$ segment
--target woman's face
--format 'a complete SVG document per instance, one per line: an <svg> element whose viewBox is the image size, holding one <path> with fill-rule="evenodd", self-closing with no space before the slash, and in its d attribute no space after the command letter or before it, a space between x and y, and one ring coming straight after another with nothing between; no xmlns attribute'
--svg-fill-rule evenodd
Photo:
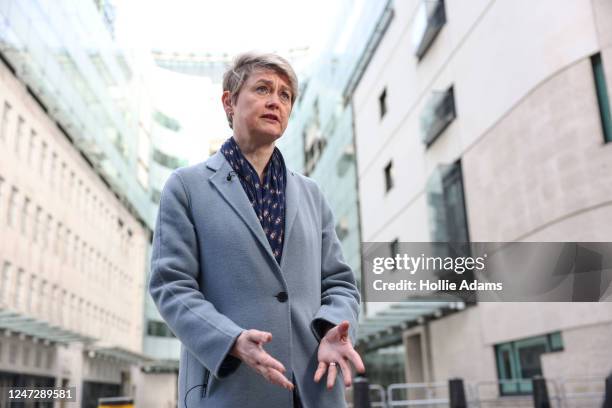
<svg viewBox="0 0 612 408"><path fill-rule="evenodd" d="M272 143L281 136L286 129L292 106L292 95L288 80L274 71L270 70L255 70L246 80L235 101L231 101L229 92L225 91L223 97L224 108L233 115L233 129L235 133L244 136L256 137L259 142Z"/></svg>

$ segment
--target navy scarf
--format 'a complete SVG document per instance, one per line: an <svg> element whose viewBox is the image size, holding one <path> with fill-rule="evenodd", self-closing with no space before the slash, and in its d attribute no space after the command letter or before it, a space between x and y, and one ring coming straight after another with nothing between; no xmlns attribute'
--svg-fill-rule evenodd
<svg viewBox="0 0 612 408"><path fill-rule="evenodd" d="M260 222L278 265L281 261L284 237L285 201L286 169L283 157L279 149L275 147L270 159L263 172L263 183L259 178L257 172L243 155L233 137L229 137L221 147L221 151L238 177L247 196Z"/></svg>

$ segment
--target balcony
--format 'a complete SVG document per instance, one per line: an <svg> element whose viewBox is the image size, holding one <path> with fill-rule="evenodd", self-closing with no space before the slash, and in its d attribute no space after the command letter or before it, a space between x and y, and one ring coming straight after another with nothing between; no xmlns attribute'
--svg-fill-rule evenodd
<svg viewBox="0 0 612 408"><path fill-rule="evenodd" d="M444 0L422 0L414 21L412 37L415 54L420 61L428 50L446 22L446 14Z"/></svg>
<svg viewBox="0 0 612 408"><path fill-rule="evenodd" d="M421 126L423 142L428 148L456 117L456 113L453 86L442 92L434 92L427 104L421 115Z"/></svg>

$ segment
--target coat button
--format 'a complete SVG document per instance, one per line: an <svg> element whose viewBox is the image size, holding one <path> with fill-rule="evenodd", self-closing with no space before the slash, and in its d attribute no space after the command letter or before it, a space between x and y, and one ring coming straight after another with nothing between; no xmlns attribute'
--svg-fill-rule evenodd
<svg viewBox="0 0 612 408"><path fill-rule="evenodd" d="M287 301L288 299L288 295L286 292L282 291L275 295L275 296L279 302L283 303Z"/></svg>

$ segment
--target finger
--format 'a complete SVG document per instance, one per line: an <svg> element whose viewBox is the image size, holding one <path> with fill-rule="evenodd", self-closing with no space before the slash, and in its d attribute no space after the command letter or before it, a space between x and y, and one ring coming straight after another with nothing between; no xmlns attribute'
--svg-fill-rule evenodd
<svg viewBox="0 0 612 408"><path fill-rule="evenodd" d="M280 372L276 370L271 368L267 368L268 377L272 383L279 385L289 390L293 390L294 387L292 383Z"/></svg>
<svg viewBox="0 0 612 408"><path fill-rule="evenodd" d="M337 369L335 365L330 364L327 373L327 388L330 389L334 386L337 374Z"/></svg>
<svg viewBox="0 0 612 408"><path fill-rule="evenodd" d="M351 369L345 360L339 360L338 363L342 372L345 387L350 387L352 383Z"/></svg>
<svg viewBox="0 0 612 408"><path fill-rule="evenodd" d="M286 370L283 364L264 351L263 351L261 356L259 357L258 362L260 364L266 367L274 369L282 373L284 373Z"/></svg>
<svg viewBox="0 0 612 408"><path fill-rule="evenodd" d="M249 340L250 340L257 343L266 343L271 341L272 339L272 334L268 332L265 332L252 329L254 330L249 330L247 335Z"/></svg>
<svg viewBox="0 0 612 408"><path fill-rule="evenodd" d="M366 370L363 362L359 354L354 350L352 350L349 354L349 359L355 368L357 372L364 374Z"/></svg>
<svg viewBox="0 0 612 408"><path fill-rule="evenodd" d="M314 380L317 384L319 382L323 375L324 375L327 368L327 364L324 362L320 362L314 376Z"/></svg>
<svg viewBox="0 0 612 408"><path fill-rule="evenodd" d="M348 334L349 326L350 328L350 324L347 320L343 320L338 326L339 331L343 334Z"/></svg>

